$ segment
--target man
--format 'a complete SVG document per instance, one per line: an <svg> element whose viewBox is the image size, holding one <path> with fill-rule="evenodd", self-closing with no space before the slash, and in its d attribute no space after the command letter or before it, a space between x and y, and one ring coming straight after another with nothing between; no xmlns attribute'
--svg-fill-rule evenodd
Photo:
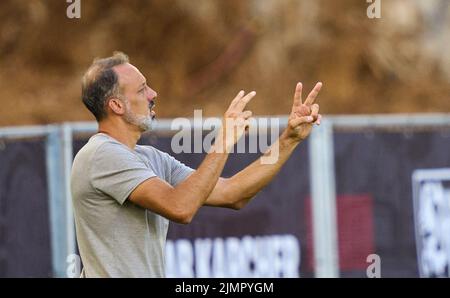
<svg viewBox="0 0 450 298"><path fill-rule="evenodd" d="M242 208L266 185L271 181L299 143L308 136L314 123L320 124L319 106L314 102L322 83L317 84L303 104L301 99L302 85L298 84L295 91L294 101L287 128L266 153L276 146L279 152L278 159L274 164L266 164L256 161L231 178L220 177L230 151L248 128L251 112L245 110L246 104L256 95L255 91L245 94L243 90L234 98L225 114L214 144L197 170L189 168L171 156L152 147L136 145L142 133L150 129L155 113L153 109L157 93L148 86L146 79L135 66L130 64L126 55L122 53L115 53L112 57L95 60L84 76L82 84L82 101L98 120L99 130L78 153L74 159L71 182L78 245L84 267L82 277L164 277L164 251L169 220L184 224L189 223L201 206L205 205L238 209Z"/></svg>

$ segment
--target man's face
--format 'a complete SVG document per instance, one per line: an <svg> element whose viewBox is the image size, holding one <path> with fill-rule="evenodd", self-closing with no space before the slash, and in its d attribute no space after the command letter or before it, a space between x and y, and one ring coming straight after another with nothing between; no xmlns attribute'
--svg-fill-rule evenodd
<svg viewBox="0 0 450 298"><path fill-rule="evenodd" d="M125 96L126 102L125 101L126 109L124 119L130 124L137 126L143 132L151 129L151 124L156 114L153 110L157 93L147 85L146 79L137 68L132 65L127 63L122 65L116 66L115 70L119 78L119 84L121 88L121 93Z"/></svg>

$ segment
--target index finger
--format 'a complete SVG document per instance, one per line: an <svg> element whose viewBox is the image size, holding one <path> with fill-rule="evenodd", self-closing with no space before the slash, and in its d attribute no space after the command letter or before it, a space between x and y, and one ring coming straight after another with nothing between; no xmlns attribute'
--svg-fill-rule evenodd
<svg viewBox="0 0 450 298"><path fill-rule="evenodd" d="M243 90L241 90L232 101L230 104L229 108L230 108L234 107L237 103L237 102L241 100L245 93Z"/></svg>
<svg viewBox="0 0 450 298"><path fill-rule="evenodd" d="M257 92L253 91L249 93L236 102L236 103L234 107L237 111L242 112L244 109L246 105L256 94L256 93Z"/></svg>
<svg viewBox="0 0 450 298"><path fill-rule="evenodd" d="M298 83L297 83L294 95L293 105L292 110L293 110L297 107L301 106L302 102L302 83L300 82Z"/></svg>
<svg viewBox="0 0 450 298"><path fill-rule="evenodd" d="M310 93L305 101L305 104L309 106L313 104L314 103L317 96L322 86L322 83L320 82L318 82Z"/></svg>

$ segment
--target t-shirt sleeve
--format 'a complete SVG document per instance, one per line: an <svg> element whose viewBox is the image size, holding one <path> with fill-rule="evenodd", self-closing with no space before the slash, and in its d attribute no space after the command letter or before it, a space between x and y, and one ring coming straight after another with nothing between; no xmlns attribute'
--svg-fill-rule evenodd
<svg viewBox="0 0 450 298"><path fill-rule="evenodd" d="M170 169L171 173L171 178L170 185L175 186L179 183L186 179L191 173L195 171L195 170L174 158L174 157L166 153L165 155L169 164Z"/></svg>
<svg viewBox="0 0 450 298"><path fill-rule="evenodd" d="M154 172L146 166L146 164L137 156L119 144L111 143L105 143L98 148L91 161L89 172L93 187L98 191L102 192L115 199L118 203L123 204L136 187L147 179L157 176Z"/></svg>

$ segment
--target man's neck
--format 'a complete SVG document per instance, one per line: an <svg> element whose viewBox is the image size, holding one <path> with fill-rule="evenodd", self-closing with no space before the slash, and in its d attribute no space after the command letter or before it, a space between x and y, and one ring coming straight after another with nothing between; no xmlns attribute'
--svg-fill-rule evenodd
<svg viewBox="0 0 450 298"><path fill-rule="evenodd" d="M106 134L133 150L134 150L137 143L141 136L141 132L137 129L130 128L129 125L123 122L117 122L113 123L104 121L99 124L99 128L98 132Z"/></svg>

